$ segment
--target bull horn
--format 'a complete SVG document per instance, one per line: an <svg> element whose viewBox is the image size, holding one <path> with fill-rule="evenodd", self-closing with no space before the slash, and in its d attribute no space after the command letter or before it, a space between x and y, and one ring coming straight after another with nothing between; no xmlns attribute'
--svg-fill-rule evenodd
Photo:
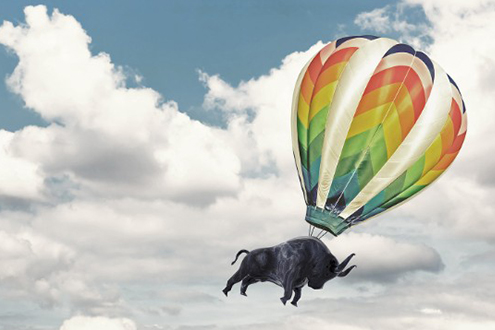
<svg viewBox="0 0 495 330"><path fill-rule="evenodd" d="M335 271L336 273L340 273L347 265L350 261L355 255L353 252L352 254L347 257L344 261L337 266Z"/></svg>
<svg viewBox="0 0 495 330"><path fill-rule="evenodd" d="M348 275L352 269L356 268L358 266L354 265L348 268L344 271L341 272L337 275L340 277L344 277Z"/></svg>

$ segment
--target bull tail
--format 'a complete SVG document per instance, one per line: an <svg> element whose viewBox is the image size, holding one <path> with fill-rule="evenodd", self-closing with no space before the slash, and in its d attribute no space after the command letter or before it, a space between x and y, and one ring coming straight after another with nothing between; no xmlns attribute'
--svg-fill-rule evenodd
<svg viewBox="0 0 495 330"><path fill-rule="evenodd" d="M243 249L244 250L240 250L237 254L234 261L230 264L233 265L234 265L234 264L237 260L239 256L243 253L249 253L250 251Z"/></svg>

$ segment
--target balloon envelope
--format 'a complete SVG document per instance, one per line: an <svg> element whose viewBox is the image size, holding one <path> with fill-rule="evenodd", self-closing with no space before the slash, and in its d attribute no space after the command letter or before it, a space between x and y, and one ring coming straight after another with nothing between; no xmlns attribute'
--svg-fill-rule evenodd
<svg viewBox="0 0 495 330"><path fill-rule="evenodd" d="M348 228L394 207L409 199L430 184L444 172L456 157L464 141L467 124L464 104L457 85L443 70L425 54L409 46L390 39L371 36L356 36L343 38L327 44L302 70L295 87L292 111L292 144L299 177L307 206L306 221L337 236Z"/></svg>

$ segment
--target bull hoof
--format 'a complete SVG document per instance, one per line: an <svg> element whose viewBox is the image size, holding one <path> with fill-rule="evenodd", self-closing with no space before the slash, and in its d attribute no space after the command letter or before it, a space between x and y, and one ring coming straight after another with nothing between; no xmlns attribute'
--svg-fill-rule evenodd
<svg viewBox="0 0 495 330"><path fill-rule="evenodd" d="M298 307L298 306L297 302L291 302L292 305L296 307Z"/></svg>
<svg viewBox="0 0 495 330"><path fill-rule="evenodd" d="M224 296L228 297L228 294L229 290L227 290L226 288L221 291L226 295Z"/></svg>
<svg viewBox="0 0 495 330"><path fill-rule="evenodd" d="M280 297L281 302L285 305L286 305L287 299L286 299L282 297L281 299Z"/></svg>
<svg viewBox="0 0 495 330"><path fill-rule="evenodd" d="M245 292L241 292L240 294L247 297L247 294Z"/></svg>

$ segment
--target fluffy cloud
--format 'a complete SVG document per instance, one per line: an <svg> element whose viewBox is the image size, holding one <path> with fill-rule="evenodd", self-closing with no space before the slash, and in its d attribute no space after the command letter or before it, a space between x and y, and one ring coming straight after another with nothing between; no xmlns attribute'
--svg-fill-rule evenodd
<svg viewBox="0 0 495 330"><path fill-rule="evenodd" d="M77 316L65 321L60 328L60 330L137 330L136 324L132 320L124 318L119 319L115 319L102 317L93 317Z"/></svg>
<svg viewBox="0 0 495 330"><path fill-rule="evenodd" d="M22 158L16 156L9 147L14 136L14 133L3 130L0 130L0 162L2 165L0 168L0 196L22 199L42 200L44 185L44 175L39 165Z"/></svg>
<svg viewBox="0 0 495 330"><path fill-rule="evenodd" d="M390 238L382 236L363 233L348 233L340 236L330 242L332 252L339 256L340 261L347 256L350 252L357 253L353 263L358 264L359 269L356 269L349 278L355 280L381 282L393 281L398 279L409 273L420 270L430 272L437 272L443 269L444 266L440 256L437 251L427 246L395 241Z"/></svg>
<svg viewBox="0 0 495 330"><path fill-rule="evenodd" d="M382 8L378 8L373 10L369 12L363 12L358 15L355 19L354 23L364 29L369 29L374 30L378 32L383 33L390 31L391 24L389 15L387 13L388 7L384 7Z"/></svg>
<svg viewBox="0 0 495 330"><path fill-rule="evenodd" d="M216 75L201 74L201 79L209 90L205 96L204 107L208 109L219 109L224 112L229 124L229 132L236 142L237 146L243 148L244 152L242 158L245 172L250 173L257 170L269 168L276 169L279 174L294 179L294 162L292 154L290 130L290 121L292 98L294 83L298 76L301 69L312 56L324 45L320 41L305 52L295 52L284 58L280 67L271 69L269 74L240 83L236 86L232 86Z"/></svg>
<svg viewBox="0 0 495 330"><path fill-rule="evenodd" d="M398 34L399 39L419 48L424 47L428 42L426 39L429 28L428 22L416 21L412 23L404 19L405 13L411 13L414 9L410 4L398 2L400 3L393 5L388 5L384 7L374 9L368 12L362 12L357 15L354 21L354 23L364 31L380 35L387 34Z"/></svg>
<svg viewBox="0 0 495 330"><path fill-rule="evenodd" d="M158 93L149 88L126 88L123 70L113 65L108 54L92 55L88 47L91 40L73 16L63 15L56 10L49 16L44 6L25 8L26 24L15 26L7 21L0 27L0 41L19 57L19 62L14 71L7 80L10 89L21 96L27 106L38 113L51 124L47 127L27 127L11 136L3 145L10 159L20 158L30 163L20 165L28 168L33 182L32 195L39 189L41 173L46 173L45 178L65 176L91 194L107 196L134 196L144 198L166 197L200 204L211 203L217 196L234 193L239 187L239 159L228 143L228 136L221 130L203 125L180 112L174 102L163 102ZM11 190L10 194L15 196L16 192Z"/></svg>
<svg viewBox="0 0 495 330"><path fill-rule="evenodd" d="M300 302L299 310L292 310L282 315L274 308L270 309L271 317L267 317L268 321L262 320L260 316L257 323L251 322L243 324L240 329L268 329L287 328L297 330L311 329L317 326L321 328L352 329L396 329L399 325L400 329L413 330L427 328L432 328L441 330L456 329L490 329L494 324L492 316L495 309L495 305L493 301L493 287L490 278L491 274L480 275L472 273L466 273L452 281L447 280L443 277L433 276L417 282L405 281L401 282L384 290L371 287L362 287L362 291L357 293L347 291L339 295L333 282L315 295L306 289L303 293L304 300ZM218 329L229 329L228 325L222 325ZM266 308L272 308L268 303Z"/></svg>
<svg viewBox="0 0 495 330"><path fill-rule="evenodd" d="M46 238L26 233L22 235L12 235L4 232L0 232L0 236L3 240L0 249L2 256L0 260L2 263L2 270L0 274L0 280L9 287L9 297L17 299L28 299L46 308L58 305L63 299L62 283L54 285L63 273L72 266L74 254L71 250L66 247L54 242L46 240Z"/></svg>

